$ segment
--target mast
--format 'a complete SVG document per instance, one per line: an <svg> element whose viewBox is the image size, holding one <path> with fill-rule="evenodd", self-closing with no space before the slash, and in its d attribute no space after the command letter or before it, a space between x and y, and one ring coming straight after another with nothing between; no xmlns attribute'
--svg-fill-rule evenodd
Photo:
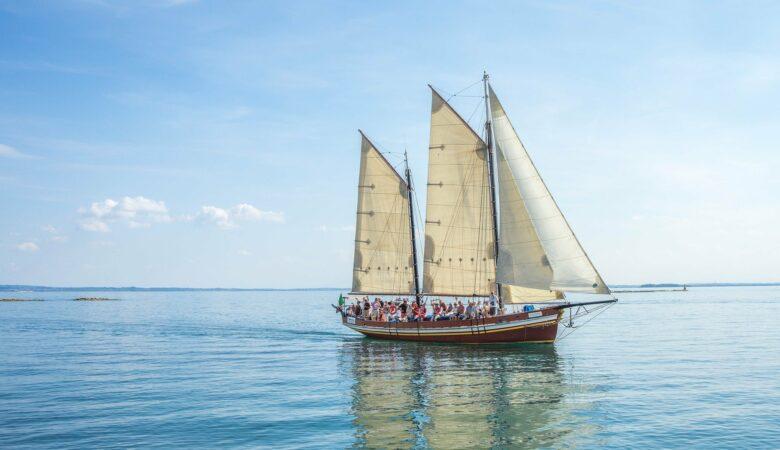
<svg viewBox="0 0 780 450"><path fill-rule="evenodd" d="M485 103L486 120L485 124L487 151L488 155L489 181L491 200L491 208L493 223L494 251L496 266L498 265L499 241L496 194L494 167L494 154L490 113L490 107L488 93L488 84L489 76L485 70L483 76L484 99ZM497 294L499 310L503 307L503 300L501 294L501 286L496 277L495 282Z"/></svg>
<svg viewBox="0 0 780 450"><path fill-rule="evenodd" d="M411 239L411 248L413 260L413 265L414 287L416 301L419 306L421 297L420 293L416 244L416 240L413 203L411 178L406 149L404 152L405 170L405 174L407 189L407 193L409 209L409 220Z"/></svg>

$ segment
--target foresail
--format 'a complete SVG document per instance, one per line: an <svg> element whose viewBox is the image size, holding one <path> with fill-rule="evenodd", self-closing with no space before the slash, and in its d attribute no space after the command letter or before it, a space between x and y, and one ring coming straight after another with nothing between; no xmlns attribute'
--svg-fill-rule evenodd
<svg viewBox="0 0 780 450"><path fill-rule="evenodd" d="M492 209L490 196L487 148L483 141L437 92L432 92L432 103L425 233L423 290L426 294L463 296L480 295L489 295L495 283L495 266Z"/></svg>
<svg viewBox="0 0 780 450"><path fill-rule="evenodd" d="M503 108L491 88L490 99L493 129L497 148L502 152L525 206L528 217L532 224L553 274L552 281L548 288L555 291L568 291L606 294L610 292L575 236L540 176L512 126Z"/></svg>
<svg viewBox="0 0 780 450"><path fill-rule="evenodd" d="M513 285L548 291L553 280L553 271L532 223L515 179L503 151L497 146L496 151L497 156L499 197L500 223L499 254L497 268L497 280L504 285Z"/></svg>
<svg viewBox="0 0 780 450"><path fill-rule="evenodd" d="M414 293L413 268L409 214L410 210L406 183L382 155L365 136L362 135L360 173L359 177L352 292L410 295Z"/></svg>

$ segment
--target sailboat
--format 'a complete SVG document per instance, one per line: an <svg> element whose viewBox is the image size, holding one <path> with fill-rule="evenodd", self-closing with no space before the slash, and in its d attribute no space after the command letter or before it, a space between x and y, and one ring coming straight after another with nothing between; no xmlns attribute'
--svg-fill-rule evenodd
<svg viewBox="0 0 780 450"><path fill-rule="evenodd" d="M482 79L486 119L483 139L434 87L430 86L432 97L427 190L424 229L422 273L419 273L413 183L405 152L405 167L402 176L362 131L352 289L347 295L363 300L408 298L419 305L435 298L490 299L498 302L497 313L445 320L402 321L370 319L362 314L350 313L346 306L337 306L343 325L367 336L384 339L460 343L552 343L559 336L559 323L572 328L574 320L617 301L584 250L538 172L497 97L485 72ZM601 294L609 299L575 302L566 300L566 293Z"/></svg>

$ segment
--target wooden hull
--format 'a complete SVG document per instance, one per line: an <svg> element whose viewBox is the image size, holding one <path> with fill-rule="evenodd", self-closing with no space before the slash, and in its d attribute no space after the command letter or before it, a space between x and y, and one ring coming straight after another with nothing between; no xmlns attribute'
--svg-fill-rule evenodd
<svg viewBox="0 0 780 450"><path fill-rule="evenodd" d="M412 322L396 323L365 320L360 318L342 316L342 323L349 328L370 337L382 339L430 342L480 344L491 343L552 343L556 339L558 324L562 314L560 309L549 308L527 313L519 313L482 319L427 322Z"/></svg>

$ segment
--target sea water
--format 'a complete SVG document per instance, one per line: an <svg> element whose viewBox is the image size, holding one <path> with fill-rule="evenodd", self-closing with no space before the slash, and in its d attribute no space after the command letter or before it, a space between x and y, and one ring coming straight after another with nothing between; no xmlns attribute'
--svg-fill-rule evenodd
<svg viewBox="0 0 780 450"><path fill-rule="evenodd" d="M555 345L485 346L383 342L362 337L343 327L329 304L337 302L337 291L263 292L77 292L13 293L13 297L43 298L41 302L0 303L0 447L5 448L310 448L374 447L379 448L778 448L780 443L780 287L728 287L669 292L619 294L620 302ZM118 301L75 302L77 296L106 296Z"/></svg>

